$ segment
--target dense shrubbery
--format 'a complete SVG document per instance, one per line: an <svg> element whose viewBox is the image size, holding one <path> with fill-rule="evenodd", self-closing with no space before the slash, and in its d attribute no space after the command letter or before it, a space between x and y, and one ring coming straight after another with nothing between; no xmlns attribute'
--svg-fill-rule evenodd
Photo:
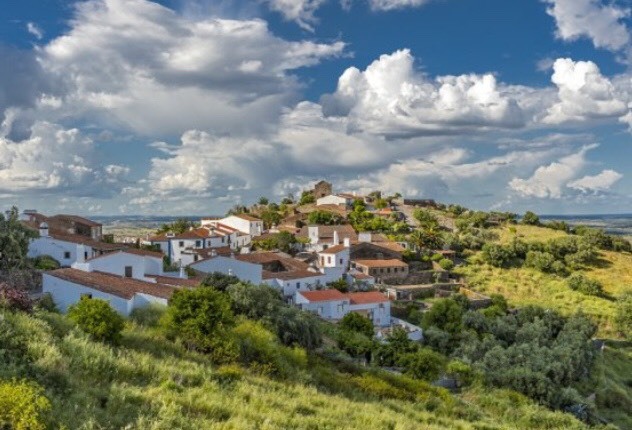
<svg viewBox="0 0 632 430"><path fill-rule="evenodd" d="M582 315L565 318L554 312L535 307L519 309L515 314L506 314L506 302L495 296L492 311L470 311L453 299L443 299L434 303L430 311L424 315L425 341L431 348L448 356L470 364L481 373L488 384L515 390L555 408L564 407L578 401L578 395L570 386L589 374L595 354L591 341L596 329L592 322Z"/></svg>
<svg viewBox="0 0 632 430"><path fill-rule="evenodd" d="M51 409L50 401L44 396L42 388L33 383L22 381L11 381L9 382L0 380L0 428L10 430L43 430L47 428L46 422L47 416Z"/></svg>
<svg viewBox="0 0 632 430"><path fill-rule="evenodd" d="M308 217L308 221L310 224L325 225L335 225L342 224L344 220L340 215L328 211L318 210L310 213Z"/></svg>
<svg viewBox="0 0 632 430"><path fill-rule="evenodd" d="M4 283L0 283L0 309L5 308L5 309L22 311L29 312L33 309L33 302L26 291L12 287Z"/></svg>
<svg viewBox="0 0 632 430"><path fill-rule="evenodd" d="M623 336L629 340L632 340L632 291L623 295L619 300L615 317L615 323L617 331Z"/></svg>
<svg viewBox="0 0 632 430"><path fill-rule="evenodd" d="M37 257L33 260L34 268L40 270L53 270L57 269L61 267L60 263L52 257L47 255Z"/></svg>
<svg viewBox="0 0 632 430"><path fill-rule="evenodd" d="M283 231L267 237L263 239L259 238L255 238L253 241L253 249L260 250L270 251L277 250L288 253L293 251L294 245L299 242L294 235L287 231Z"/></svg>
<svg viewBox="0 0 632 430"><path fill-rule="evenodd" d="M578 273L572 275L567 279L567 283L570 289L574 290L587 295L598 296L603 294L603 286L597 281L586 278L584 275Z"/></svg>
<svg viewBox="0 0 632 430"><path fill-rule="evenodd" d="M114 310L113 310L107 301L100 299L93 299L83 296L79 302L69 308L68 314L68 318L76 324L80 329L88 334L95 340L116 343L120 340L122 330L124 326L124 319Z"/></svg>
<svg viewBox="0 0 632 430"><path fill-rule="evenodd" d="M350 312L341 319L339 326L342 330L346 330L356 332L364 335L368 337L368 338L372 338L374 334L374 329L372 321L367 317L354 312Z"/></svg>

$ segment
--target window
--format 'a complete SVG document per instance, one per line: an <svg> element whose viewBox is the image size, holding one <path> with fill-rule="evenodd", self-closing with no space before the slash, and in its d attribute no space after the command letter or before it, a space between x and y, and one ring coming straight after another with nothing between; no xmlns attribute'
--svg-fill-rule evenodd
<svg viewBox="0 0 632 430"><path fill-rule="evenodd" d="M199 256L198 255L194 255L194 261L197 262L199 258Z"/></svg>
<svg viewBox="0 0 632 430"><path fill-rule="evenodd" d="M327 261L328 264L331 264L331 256L328 256Z"/></svg>
<svg viewBox="0 0 632 430"><path fill-rule="evenodd" d="M88 259L88 252L86 252L88 251L84 252L84 259Z"/></svg>
<svg viewBox="0 0 632 430"><path fill-rule="evenodd" d="M196 241L196 245L194 245L198 248L202 247L201 246L201 241L197 240L199 241Z"/></svg>
<svg viewBox="0 0 632 430"><path fill-rule="evenodd" d="M296 284L296 288L299 289L300 287L300 282L297 282Z"/></svg>
<svg viewBox="0 0 632 430"><path fill-rule="evenodd" d="M133 267L131 266L125 266L125 277L128 278L132 278L133 276Z"/></svg>
<svg viewBox="0 0 632 430"><path fill-rule="evenodd" d="M71 257L71 253L69 252L64 252L64 259L70 259Z"/></svg>
<svg viewBox="0 0 632 430"><path fill-rule="evenodd" d="M344 265L342 264L344 263L342 257L340 260L340 265Z"/></svg>
<svg viewBox="0 0 632 430"><path fill-rule="evenodd" d="M225 238L226 237L222 236L221 241L223 243L225 243Z"/></svg>
<svg viewBox="0 0 632 430"><path fill-rule="evenodd" d="M184 247L184 241L179 241L179 246L180 248Z"/></svg>

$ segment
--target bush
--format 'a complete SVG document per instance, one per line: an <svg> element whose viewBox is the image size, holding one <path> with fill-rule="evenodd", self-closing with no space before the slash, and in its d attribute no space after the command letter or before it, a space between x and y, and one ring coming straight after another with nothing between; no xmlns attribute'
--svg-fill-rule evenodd
<svg viewBox="0 0 632 430"><path fill-rule="evenodd" d="M420 379L428 381L435 381L441 374L445 367L445 358L440 354L427 348L423 348L416 352L403 355L398 363L405 369L405 374L406 374L416 379Z"/></svg>
<svg viewBox="0 0 632 430"><path fill-rule="evenodd" d="M460 331L461 327L461 321L464 310L462 306L454 300L449 298L437 300L428 311L425 312L423 318L423 326L426 328L433 326L450 333L456 333Z"/></svg>
<svg viewBox="0 0 632 430"><path fill-rule="evenodd" d="M33 302L26 291L12 287L4 283L0 283L0 308L4 308L6 309L27 312L31 312L33 307Z"/></svg>
<svg viewBox="0 0 632 430"><path fill-rule="evenodd" d="M134 309L130 315L130 319L136 323L143 326L148 327L157 327L164 315L167 309L168 308L164 306L159 304L151 304L145 307Z"/></svg>
<svg viewBox="0 0 632 430"><path fill-rule="evenodd" d="M68 314L68 318L76 324L80 329L88 334L95 340L107 342L116 343L120 340L121 332L124 327L124 319L111 307L107 301L100 299L94 299L83 296L80 301L69 308Z"/></svg>
<svg viewBox="0 0 632 430"><path fill-rule="evenodd" d="M474 372L471 366L468 364L458 360L452 360L447 364L446 369L446 374L450 377L455 379L462 385L469 385L473 382L474 378Z"/></svg>
<svg viewBox="0 0 632 430"><path fill-rule="evenodd" d="M218 272L213 272L205 277L201 284L202 286L211 287L219 291L226 291L230 285L239 283L241 281L235 276L228 275Z"/></svg>
<svg viewBox="0 0 632 430"><path fill-rule="evenodd" d="M454 262L451 260L446 258L442 258L438 263L441 268L447 271L452 270L454 267Z"/></svg>
<svg viewBox="0 0 632 430"><path fill-rule="evenodd" d="M217 349L221 349L226 345L222 345L223 335L229 327L233 325L234 320L228 297L224 294L210 287L201 287L193 290L185 289L175 291L162 321L169 334L177 336L183 340L188 347L207 353Z"/></svg>
<svg viewBox="0 0 632 430"><path fill-rule="evenodd" d="M627 338L627 339L632 340L632 292L630 292L621 297L617 305L617 310L615 316L615 326L619 333Z"/></svg>
<svg viewBox="0 0 632 430"><path fill-rule="evenodd" d="M40 299L36 303L37 309L42 310L53 313L58 313L59 311L50 293L47 293L42 295Z"/></svg>
<svg viewBox="0 0 632 430"><path fill-rule="evenodd" d="M60 263L52 257L47 255L43 255L38 257L34 259L34 265L35 269L42 270L53 270L57 269L61 267Z"/></svg>
<svg viewBox="0 0 632 430"><path fill-rule="evenodd" d="M526 256L525 262L525 266L533 268L546 273L554 273L563 269L558 265L554 265L556 262L555 256L551 253L538 251L529 251Z"/></svg>
<svg viewBox="0 0 632 430"><path fill-rule="evenodd" d="M534 213L530 211L527 211L524 215L521 221L522 224L529 225L536 225L534 226L540 225L540 220L538 216Z"/></svg>
<svg viewBox="0 0 632 430"><path fill-rule="evenodd" d="M46 421L47 416L51 409L51 405L49 401L43 394L43 389L34 383L19 381L4 382L0 381L0 428L10 430L43 430L47 428Z"/></svg>
<svg viewBox="0 0 632 430"><path fill-rule="evenodd" d="M355 332L362 334L370 339L374 337L374 327L372 321L368 318L358 313L354 312L350 312L343 317L339 323L339 327L343 330Z"/></svg>
<svg viewBox="0 0 632 430"><path fill-rule="evenodd" d="M504 246L496 244L489 243L485 243L482 247L482 254L484 261L485 261L495 267L503 268L509 266L511 262L515 257L512 250Z"/></svg>
<svg viewBox="0 0 632 430"><path fill-rule="evenodd" d="M589 279L581 274L573 274L568 278L567 283L570 289L574 290L587 295L598 296L603 294L603 287L598 281Z"/></svg>

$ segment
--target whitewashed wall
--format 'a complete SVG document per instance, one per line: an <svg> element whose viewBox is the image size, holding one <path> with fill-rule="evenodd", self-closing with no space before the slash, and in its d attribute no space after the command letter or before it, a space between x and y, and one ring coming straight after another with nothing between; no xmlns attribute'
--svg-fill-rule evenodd
<svg viewBox="0 0 632 430"><path fill-rule="evenodd" d="M29 245L28 257L33 258L41 256L48 255L55 259L64 267L69 267L77 261L77 251L78 245L75 243L58 240L51 237L40 237L32 240ZM95 254L91 247L85 245L85 250L88 254L88 258L92 257ZM66 252L70 253L69 258L65 258L65 254Z"/></svg>
<svg viewBox="0 0 632 430"><path fill-rule="evenodd" d="M64 313L68 311L68 307L80 301L82 295L89 294L94 298L98 298L108 301L113 308L119 313L123 315L128 316L132 309L132 300L127 300L123 298L96 290L85 286L44 274L43 277L43 293L50 293L59 310Z"/></svg>
<svg viewBox="0 0 632 430"><path fill-rule="evenodd" d="M204 273L209 273L217 272L225 274L231 274L243 281L250 282L257 285L262 283L262 269L261 265L240 261L230 257L218 256L213 258L194 263L189 267Z"/></svg>

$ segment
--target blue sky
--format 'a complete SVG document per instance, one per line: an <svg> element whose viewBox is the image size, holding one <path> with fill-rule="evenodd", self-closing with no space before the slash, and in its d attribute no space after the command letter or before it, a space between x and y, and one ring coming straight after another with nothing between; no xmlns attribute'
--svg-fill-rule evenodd
<svg viewBox="0 0 632 430"><path fill-rule="evenodd" d="M333 181L338 190L364 192L375 189L463 204L476 208L551 213L632 213L631 140L632 73L630 69L631 38L630 1L570 0L347 0L263 0L259 1L151 0L9 0L0 11L0 53L6 60L0 70L0 206L38 207L43 212L201 214L222 212L234 204L254 202L261 194L274 198L297 193L322 177Z"/></svg>

